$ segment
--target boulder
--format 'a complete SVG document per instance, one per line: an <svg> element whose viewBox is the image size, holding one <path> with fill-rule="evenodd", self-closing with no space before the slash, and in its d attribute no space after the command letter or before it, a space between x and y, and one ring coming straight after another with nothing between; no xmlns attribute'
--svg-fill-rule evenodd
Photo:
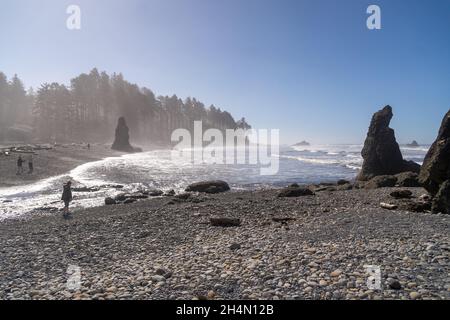
<svg viewBox="0 0 450 320"><path fill-rule="evenodd" d="M409 190L398 190L390 193L390 196L395 198L398 199L408 199L412 197L412 192Z"/></svg>
<svg viewBox="0 0 450 320"><path fill-rule="evenodd" d="M176 194L175 190L172 189L167 191L163 194L163 196L168 197L172 197L176 195Z"/></svg>
<svg viewBox="0 0 450 320"><path fill-rule="evenodd" d="M417 173L411 172L404 172L396 175L397 181L397 185L400 187L421 187L421 185L419 181L419 177Z"/></svg>
<svg viewBox="0 0 450 320"><path fill-rule="evenodd" d="M188 192L195 192L208 193L212 194L224 192L229 191L230 189L229 184L224 181L216 180L218 181L208 181L195 183L188 186L185 191Z"/></svg>
<svg viewBox="0 0 450 320"><path fill-rule="evenodd" d="M314 195L314 192L307 188L301 187L296 187L290 186L288 187L283 189L278 193L278 197L294 197L307 196Z"/></svg>
<svg viewBox="0 0 450 320"><path fill-rule="evenodd" d="M439 213L450 214L450 180L448 180L443 183L442 183L438 192L435 196L432 201L432 205L431 209L432 213Z"/></svg>
<svg viewBox="0 0 450 320"><path fill-rule="evenodd" d="M117 195L116 195L114 199L117 202L122 202L126 200L127 198L127 194L125 193L121 193Z"/></svg>
<svg viewBox="0 0 450 320"><path fill-rule="evenodd" d="M382 176L377 176L373 178L364 185L365 190L366 189L374 189L388 187L393 187L395 186L397 182L397 178L395 176L389 175L380 175Z"/></svg>
<svg viewBox="0 0 450 320"><path fill-rule="evenodd" d="M233 251L241 249L241 245L237 243L232 243L234 244L230 245L229 249Z"/></svg>
<svg viewBox="0 0 450 320"><path fill-rule="evenodd" d="M116 203L117 202L113 199L114 198L109 197L105 198L105 205L115 205Z"/></svg>
<svg viewBox="0 0 450 320"><path fill-rule="evenodd" d="M450 179L450 109L443 120L436 140L430 148L424 160L419 176L419 181L423 186L431 195L433 197L438 193L443 183Z"/></svg>
<svg viewBox="0 0 450 320"><path fill-rule="evenodd" d="M124 117L119 117L118 122L115 132L115 139L111 149L119 151L131 153L138 152L142 152L142 149L131 146L129 139L130 139L129 134L129 129L127 125Z"/></svg>
<svg viewBox="0 0 450 320"><path fill-rule="evenodd" d="M350 183L350 181L343 179L341 179L337 181L337 185L345 185Z"/></svg>
<svg viewBox="0 0 450 320"><path fill-rule="evenodd" d="M220 217L213 217L209 219L212 226L227 227L233 227L240 226L241 222L240 219L236 218Z"/></svg>
<svg viewBox="0 0 450 320"><path fill-rule="evenodd" d="M402 287L399 281L394 279L391 279L388 284L390 289L396 290L400 290Z"/></svg>
<svg viewBox="0 0 450 320"><path fill-rule="evenodd" d="M149 196L154 197L162 196L165 193L161 190L157 189L148 189L150 190L146 190L142 193L147 195Z"/></svg>
<svg viewBox="0 0 450 320"><path fill-rule="evenodd" d="M382 175L394 175L399 173L408 171L415 172L419 172L421 166L414 162L404 160L397 142L396 142L394 130L389 127L390 122L393 116L392 109L389 105L375 113L372 118L371 122L362 152L363 161L363 165L357 179L363 181L367 181L374 177Z"/></svg>

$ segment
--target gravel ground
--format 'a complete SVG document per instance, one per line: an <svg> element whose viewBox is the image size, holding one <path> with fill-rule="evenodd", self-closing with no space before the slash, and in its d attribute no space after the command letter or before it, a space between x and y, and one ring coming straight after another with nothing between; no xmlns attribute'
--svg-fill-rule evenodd
<svg viewBox="0 0 450 320"><path fill-rule="evenodd" d="M95 208L75 212L67 221L60 216L42 216L20 220L11 220L0 223L0 299L450 299L449 230L450 216L380 209L380 202L398 203L388 195L394 188L385 189L321 192L316 195L296 198L278 198L276 190L245 192L233 192L217 195L193 195L187 200L172 198L158 198L125 205ZM382 290L368 290L366 265L375 265L381 268ZM212 215L241 218L241 226L228 228L210 226L209 219ZM411 188L415 196L423 195L424 189ZM81 283L76 282L77 273L69 273L79 267ZM273 218L291 218L277 223Z"/></svg>

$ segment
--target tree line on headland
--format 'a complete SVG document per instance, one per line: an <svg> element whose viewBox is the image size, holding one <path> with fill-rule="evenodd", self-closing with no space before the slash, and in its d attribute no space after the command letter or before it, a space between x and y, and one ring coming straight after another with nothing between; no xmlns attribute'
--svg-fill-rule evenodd
<svg viewBox="0 0 450 320"><path fill-rule="evenodd" d="M194 121L203 121L203 129L216 128L221 130L241 128L246 129L250 128L245 119L236 121L230 113L212 105L207 107L199 100L189 97L183 100L175 96L156 96L150 89L140 87L125 80L122 74L110 74L94 69L88 74L82 74L71 80L70 86L57 83L44 83L36 92L32 89L26 91L22 82L16 74L9 82L6 75L0 72L0 141L24 141L33 140L49 142L109 142L113 137L118 118L124 116L130 128L133 140L143 143L156 143L169 144L172 130L183 128L193 131Z"/></svg>

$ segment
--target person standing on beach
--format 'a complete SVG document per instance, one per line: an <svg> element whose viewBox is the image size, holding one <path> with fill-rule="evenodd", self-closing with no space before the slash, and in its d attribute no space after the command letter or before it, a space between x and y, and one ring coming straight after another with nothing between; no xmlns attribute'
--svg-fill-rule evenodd
<svg viewBox="0 0 450 320"><path fill-rule="evenodd" d="M20 155L17 161L17 175L19 175L23 173L23 163L24 161Z"/></svg>
<svg viewBox="0 0 450 320"><path fill-rule="evenodd" d="M63 187L63 192L61 200L64 201L64 216L67 216L69 213L69 205L73 198L72 199L71 181L68 181Z"/></svg>
<svg viewBox="0 0 450 320"><path fill-rule="evenodd" d="M29 169L28 174L32 174L34 170L33 159L32 155L31 154L28 160L28 167Z"/></svg>

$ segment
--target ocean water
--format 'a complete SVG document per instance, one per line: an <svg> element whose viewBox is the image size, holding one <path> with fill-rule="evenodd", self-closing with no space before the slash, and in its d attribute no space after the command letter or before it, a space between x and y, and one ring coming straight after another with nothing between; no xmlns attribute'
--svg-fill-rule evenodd
<svg viewBox="0 0 450 320"><path fill-rule="evenodd" d="M53 213L61 208L61 195L63 183L71 178L75 186L101 187L99 191L87 193L74 192L73 209L103 205L105 196L113 196L121 192L132 192L144 188L156 188L166 191L171 189L180 192L190 183L206 180L219 179L227 181L235 189L240 190L283 186L293 183L306 184L324 182L334 182L340 179L354 180L362 164L361 150L363 145L313 145L306 147L280 147L278 154L272 153L273 160L279 159L279 172L275 175L260 175L260 165L250 165L236 164L232 165L214 164L194 165L190 159L182 158L173 159L170 150L158 150L110 158L81 165L66 174L50 178L20 187L0 188L0 220L27 214L42 213ZM404 158L421 164L430 146L415 148L401 147ZM109 185L125 185L124 190L117 190Z"/></svg>

